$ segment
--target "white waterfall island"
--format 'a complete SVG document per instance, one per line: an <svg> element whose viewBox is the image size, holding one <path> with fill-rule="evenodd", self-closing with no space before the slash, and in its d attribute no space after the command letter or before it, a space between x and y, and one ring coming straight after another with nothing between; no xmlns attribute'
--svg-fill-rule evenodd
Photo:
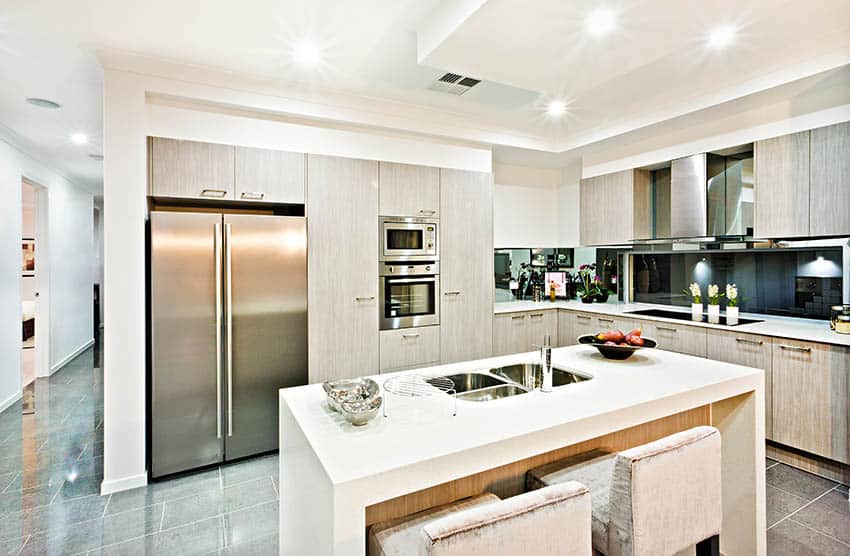
<svg viewBox="0 0 850 556"><path fill-rule="evenodd" d="M728 556L766 554L765 514L764 371L657 350L642 350L627 361L608 361L587 345L553 349L553 364L594 376L591 380L554 388L552 393L533 392L485 402L457 401L457 415L418 421L379 415L364 427L353 427L326 406L324 391L319 384L280 390L280 554L364 555L367 525L486 491L505 497L522 492L525 471L544 463L599 447L622 450L701 424L710 424L722 431L723 521L720 550ZM415 372L447 375L540 360L532 353L426 368ZM372 377L381 385L392 374Z"/></svg>

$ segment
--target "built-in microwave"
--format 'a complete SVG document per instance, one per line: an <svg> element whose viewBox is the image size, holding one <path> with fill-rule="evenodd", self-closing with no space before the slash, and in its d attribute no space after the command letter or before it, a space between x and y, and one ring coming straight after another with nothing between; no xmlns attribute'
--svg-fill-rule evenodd
<svg viewBox="0 0 850 556"><path fill-rule="evenodd" d="M439 324L439 262L410 262L402 264L381 262L379 295L380 319L380 330L427 326Z"/></svg>
<svg viewBox="0 0 850 556"><path fill-rule="evenodd" d="M438 224L436 218L394 217L380 217L380 261L438 261Z"/></svg>

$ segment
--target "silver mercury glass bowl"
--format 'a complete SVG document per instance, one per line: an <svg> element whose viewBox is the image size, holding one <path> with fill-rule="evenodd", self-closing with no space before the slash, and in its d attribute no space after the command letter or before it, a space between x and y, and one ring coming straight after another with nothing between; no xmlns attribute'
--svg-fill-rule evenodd
<svg viewBox="0 0 850 556"><path fill-rule="evenodd" d="M366 424L378 414L382 404L382 396L377 396L365 400L353 401L344 401L340 403L340 411L349 422L355 426L361 426Z"/></svg>
<svg viewBox="0 0 850 556"><path fill-rule="evenodd" d="M341 404L344 402L363 402L374 398L379 397L380 389L379 385L373 380L368 378L358 378L354 379L343 379L334 381L323 382L323 388L326 394L328 405L335 411L342 412Z"/></svg>

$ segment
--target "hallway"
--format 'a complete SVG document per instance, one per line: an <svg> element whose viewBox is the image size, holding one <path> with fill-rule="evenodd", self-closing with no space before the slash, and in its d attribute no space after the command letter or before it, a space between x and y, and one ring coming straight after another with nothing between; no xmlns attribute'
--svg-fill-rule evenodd
<svg viewBox="0 0 850 556"><path fill-rule="evenodd" d="M276 554L278 502L276 486L277 456L262 457L112 495L98 495L103 474L103 387L99 348L97 344L48 379L37 379L36 414L22 417L20 401L0 414L0 556L92 554Z"/></svg>

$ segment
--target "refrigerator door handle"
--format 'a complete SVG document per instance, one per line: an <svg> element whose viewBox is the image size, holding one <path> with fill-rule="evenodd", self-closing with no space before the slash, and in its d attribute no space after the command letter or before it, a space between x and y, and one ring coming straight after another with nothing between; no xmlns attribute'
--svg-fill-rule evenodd
<svg viewBox="0 0 850 556"><path fill-rule="evenodd" d="M221 418L222 408L221 376L222 372L222 301L222 251L221 224L214 224L214 249L215 283L216 347L216 390L217 412L216 416L217 438L221 440L222 434Z"/></svg>
<svg viewBox="0 0 850 556"><path fill-rule="evenodd" d="M227 280L225 294L225 306L227 322L226 327L226 353L227 391L227 433L228 437L232 437L233 433L233 382L232 378L233 362L233 332L232 327L233 323L232 314L232 275L231 252L231 224L227 223L225 226L225 275Z"/></svg>

